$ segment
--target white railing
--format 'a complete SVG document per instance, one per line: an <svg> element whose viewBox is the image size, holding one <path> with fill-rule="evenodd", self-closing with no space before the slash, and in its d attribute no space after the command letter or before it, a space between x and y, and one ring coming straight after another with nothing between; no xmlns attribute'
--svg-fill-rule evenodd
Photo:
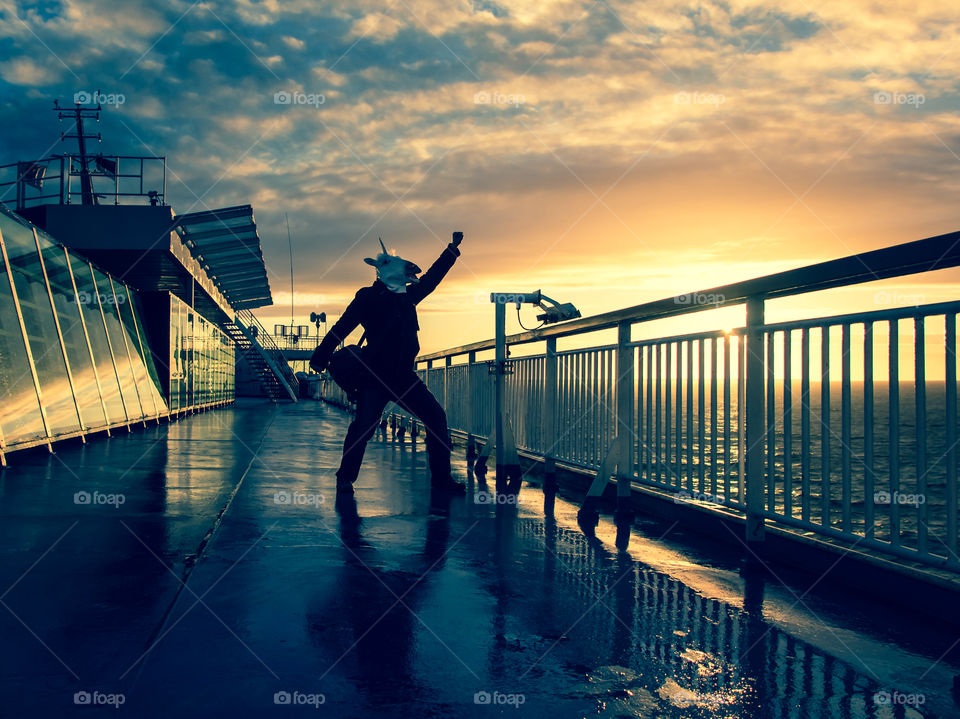
<svg viewBox="0 0 960 719"><path fill-rule="evenodd" d="M542 353L510 360L506 378L506 410L519 450L556 462L596 471L613 441L622 442L618 478L672 494L677 502L695 502L708 509L740 512L747 520L747 541L762 542L765 522L814 533L924 563L960 571L958 556L956 319L960 301L771 324L763 323L764 300L960 264L959 232L698 293L718 300L706 306L690 306L681 296L506 338L509 345L546 343ZM446 410L450 429L481 439L492 436L494 424L494 362L477 360L477 353L491 350L490 340L419 357L420 374ZM647 320L739 303L747 306L747 325L736 329L631 341L631 327ZM618 327L618 343L557 352L557 338L584 334Z"/></svg>

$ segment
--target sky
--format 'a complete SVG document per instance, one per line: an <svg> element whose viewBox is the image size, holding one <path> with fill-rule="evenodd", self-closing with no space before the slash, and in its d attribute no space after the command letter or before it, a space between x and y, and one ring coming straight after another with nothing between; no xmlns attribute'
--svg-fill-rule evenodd
<svg viewBox="0 0 960 719"><path fill-rule="evenodd" d="M53 99L70 105L77 93L102 93L102 152L167 156L167 200L178 213L249 203L254 208L276 306L256 312L268 324L290 321L290 260L284 216L289 217L293 248L295 324L306 324L313 309L335 318L374 271L361 261L378 250L377 238L426 269L456 230L464 231L463 255L435 294L420 305L421 347L433 351L493 336L493 311L488 292L540 290L562 302L573 301L585 316L956 230L960 184L960 9L955 2L818 1L632 2L559 0L439 2L429 0L359 1L114 2L103 0L0 1L0 164L75 149L59 143ZM772 304L767 318L776 319L956 299L960 274L942 272ZM690 317L663 331L743 323L737 309L723 318ZM535 324L533 309L523 310L524 324ZM507 331L520 330L511 312Z"/></svg>

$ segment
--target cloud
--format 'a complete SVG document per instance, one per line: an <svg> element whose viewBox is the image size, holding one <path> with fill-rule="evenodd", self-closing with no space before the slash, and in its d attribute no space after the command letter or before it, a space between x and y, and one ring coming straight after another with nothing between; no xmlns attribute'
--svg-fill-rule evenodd
<svg viewBox="0 0 960 719"><path fill-rule="evenodd" d="M28 58L19 58L0 63L0 76L6 82L12 85L27 86L38 86L50 85L57 81L63 73L48 63L42 65Z"/></svg>
<svg viewBox="0 0 960 719"><path fill-rule="evenodd" d="M282 277L288 262L283 214L289 212L297 246L297 283L338 303L371 278L362 261L379 233L427 263L455 228L468 232L465 255L449 285L467 290L511 281L567 287L592 313L665 292L671 283L692 283L855 252L953 229L952 204L960 184L960 121L957 116L960 57L951 47L960 23L948 6L926 0L910 3L854 1L812 8L801 0L673 1L630 2L417 0L385 8L384 3L300 0L111 5L104 0L68 0L3 14L0 119L9 130L0 139L0 154L10 161L48 148L57 135L56 121L23 123L82 88L124 93L129 101L103 113L104 151L167 155L169 199L179 211L253 202L272 278ZM277 91L312 95L313 103L276 103ZM625 256L642 270L623 269ZM802 246L802 257L784 250Z"/></svg>

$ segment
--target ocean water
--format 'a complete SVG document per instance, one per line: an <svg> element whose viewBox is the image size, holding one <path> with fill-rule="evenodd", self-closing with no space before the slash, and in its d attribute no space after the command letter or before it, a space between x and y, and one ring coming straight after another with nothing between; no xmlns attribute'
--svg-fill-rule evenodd
<svg viewBox="0 0 960 719"><path fill-rule="evenodd" d="M955 437L948 447L946 383L927 381L924 394L918 395L913 381L896 384L899 401L892 405L888 382L873 383L872 441L867 435L865 383L852 381L848 413L844 414L840 382L830 383L828 404L824 404L821 383L810 382L809 396L803 397L799 380L792 384L792 413L785 413L783 381L777 383L773 400L773 427L763 439L768 509L817 524L864 534L871 509L873 537L889 542L893 528L903 546L917 547L925 528L928 550L946 557L948 511L956 515L957 505L949 506L948 474L957 474L948 450L958 451ZM729 407L723 405L721 388L716 409L710 404L710 388L706 385L704 413L700 414L697 383L691 387L692 413L688 413L686 381L678 405L674 386L670 398L670 425L667 429L667 397L661 396L661 436L656 441L656 396L648 414L646 392L640 400L637 422L639 471L708 501L719 495L740 502L742 495L740 456L744 449L737 441L737 427L740 417L735 386ZM809 431L804 445L804 406L808 408ZM724 419L729 420L729 445L725 451ZM845 499L849 504L848 516L844 516ZM716 448L713 441L716 414Z"/></svg>

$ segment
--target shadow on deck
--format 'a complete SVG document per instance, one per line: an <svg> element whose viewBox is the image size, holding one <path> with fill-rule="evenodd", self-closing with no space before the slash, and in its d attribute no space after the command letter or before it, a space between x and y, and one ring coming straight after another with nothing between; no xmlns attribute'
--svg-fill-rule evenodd
<svg viewBox="0 0 960 719"><path fill-rule="evenodd" d="M616 552L613 525L603 519L595 541L577 530L575 506L558 497L552 506L535 486L525 486L516 505L477 503L474 496L431 501L424 448L373 438L357 486L355 511L334 501L334 476L348 416L322 403L293 405L244 404L106 440L58 447L55 455L33 452L14 455L0 478L0 637L0 699L6 716L86 716L96 712L143 717L280 716L372 716L847 717L956 716L950 685L958 670L956 657L942 658L956 638L917 618L872 607L868 599L815 592L739 572L736 560L669 525L638 522L628 552ZM455 473L466 479L463 453L455 454Z"/></svg>

